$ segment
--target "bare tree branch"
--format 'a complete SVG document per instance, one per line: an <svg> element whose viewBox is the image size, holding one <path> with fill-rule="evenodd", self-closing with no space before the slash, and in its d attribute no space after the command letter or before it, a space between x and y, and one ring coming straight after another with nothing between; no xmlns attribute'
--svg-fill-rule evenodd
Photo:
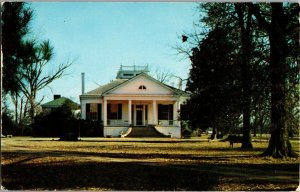
<svg viewBox="0 0 300 192"><path fill-rule="evenodd" d="M171 80L173 76L170 70L163 69L157 68L156 68L154 73L150 74L152 76L159 81L166 84L170 83Z"/></svg>
<svg viewBox="0 0 300 192"><path fill-rule="evenodd" d="M35 114L36 107L41 103L44 98L37 102L36 100L37 92L47 86L55 80L63 76L65 70L71 66L75 62L73 61L69 62L68 60L66 64L60 64L57 69L54 73L42 76L45 68L52 58L53 54L53 48L48 41L44 41L36 47L36 51L33 56L32 63L26 65L23 73L19 80L21 86L21 90L27 99L30 105L30 114L32 121Z"/></svg>

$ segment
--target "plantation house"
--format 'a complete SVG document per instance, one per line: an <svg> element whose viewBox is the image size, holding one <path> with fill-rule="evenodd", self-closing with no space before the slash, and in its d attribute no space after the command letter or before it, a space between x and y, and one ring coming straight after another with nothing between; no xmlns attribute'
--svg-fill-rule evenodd
<svg viewBox="0 0 300 192"><path fill-rule="evenodd" d="M157 135L179 138L181 137L181 128L179 118L178 120L181 105L189 96L189 94L183 91L160 82L147 74L148 72L148 66L120 66L116 79L105 85L98 87L98 88L80 95L81 111L81 118L94 121L98 121L103 123L104 137L122 137L139 136L143 137L152 136L150 132L156 132Z"/></svg>

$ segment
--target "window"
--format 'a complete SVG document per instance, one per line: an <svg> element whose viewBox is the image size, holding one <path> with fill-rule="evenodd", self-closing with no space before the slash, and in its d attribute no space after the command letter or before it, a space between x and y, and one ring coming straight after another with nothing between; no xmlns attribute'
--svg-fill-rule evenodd
<svg viewBox="0 0 300 192"><path fill-rule="evenodd" d="M90 120L95 121L99 120L98 119L97 108L97 104L95 103L91 103L90 108Z"/></svg>
<svg viewBox="0 0 300 192"><path fill-rule="evenodd" d="M168 124L169 125L173 125L173 106L172 104L166 105L159 104L158 107L158 120L169 121Z"/></svg>
<svg viewBox="0 0 300 192"><path fill-rule="evenodd" d="M161 120L173 120L173 106L172 104L168 105L164 105L160 104L158 106L158 119Z"/></svg>
<svg viewBox="0 0 300 192"><path fill-rule="evenodd" d="M102 108L101 106L103 105L96 103L87 103L86 106L86 119L89 120L93 121L97 121L101 120L101 112Z"/></svg>
<svg viewBox="0 0 300 192"><path fill-rule="evenodd" d="M140 85L139 88L141 90L146 90L146 87L144 85Z"/></svg>
<svg viewBox="0 0 300 192"><path fill-rule="evenodd" d="M122 118L122 104L108 104L108 119L121 120Z"/></svg>

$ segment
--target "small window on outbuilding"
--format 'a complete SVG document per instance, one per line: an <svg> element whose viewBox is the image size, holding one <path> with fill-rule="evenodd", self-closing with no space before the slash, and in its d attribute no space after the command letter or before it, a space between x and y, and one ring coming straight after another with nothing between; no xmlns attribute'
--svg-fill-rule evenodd
<svg viewBox="0 0 300 192"><path fill-rule="evenodd" d="M141 90L146 90L146 87L144 85L140 85L139 88Z"/></svg>

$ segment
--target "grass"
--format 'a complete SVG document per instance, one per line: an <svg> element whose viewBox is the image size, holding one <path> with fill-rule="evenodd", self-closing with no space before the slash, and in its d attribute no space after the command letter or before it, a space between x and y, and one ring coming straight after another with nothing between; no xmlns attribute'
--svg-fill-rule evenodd
<svg viewBox="0 0 300 192"><path fill-rule="evenodd" d="M254 150L240 150L240 144L236 144L231 149L228 142L208 142L206 138L178 139L171 139L139 138L135 139L123 138L84 138L80 141L72 142L56 141L59 139L22 137L2 138L2 185L8 190L149 190L258 190L295 190L299 184L299 159L278 159L257 157L267 146L267 141L259 139L253 142ZM292 145L299 155L299 141L293 140Z"/></svg>

